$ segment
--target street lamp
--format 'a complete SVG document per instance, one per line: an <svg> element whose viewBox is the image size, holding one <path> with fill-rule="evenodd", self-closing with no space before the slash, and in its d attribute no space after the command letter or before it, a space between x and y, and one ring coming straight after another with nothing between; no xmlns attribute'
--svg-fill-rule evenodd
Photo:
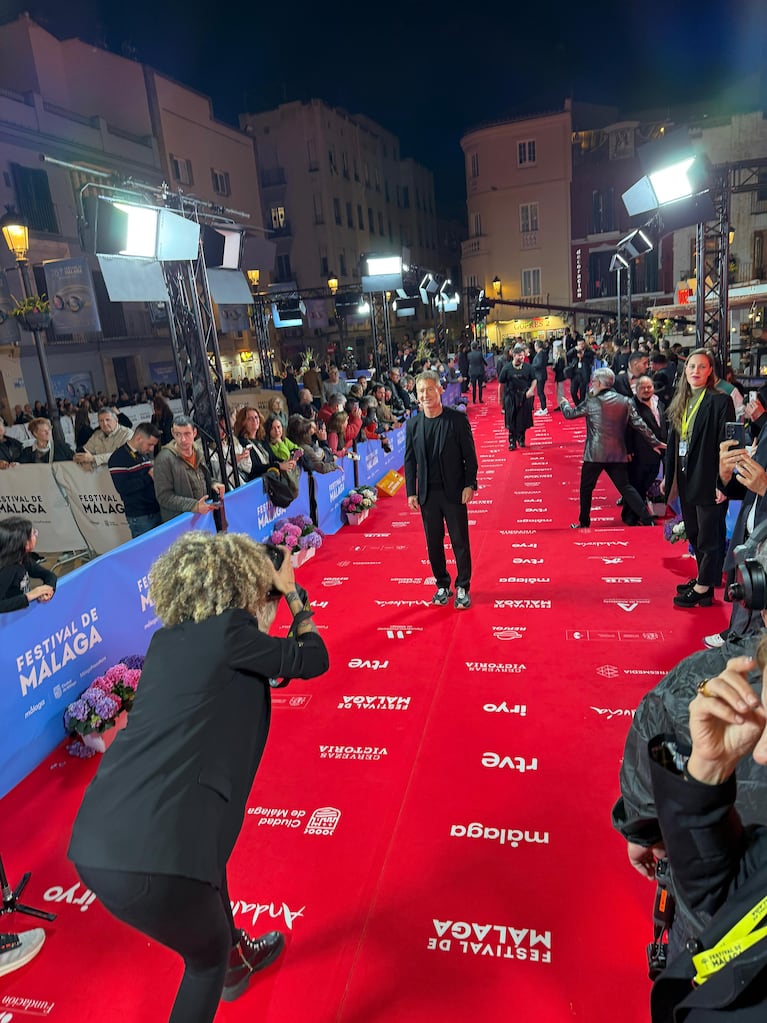
<svg viewBox="0 0 767 1023"><path fill-rule="evenodd" d="M502 282L498 275L496 275L491 282L496 300L502 298ZM496 310L495 316L496 338L496 344L502 349L501 333L498 310Z"/></svg>
<svg viewBox="0 0 767 1023"><path fill-rule="evenodd" d="M496 275L492 281L492 285L494 292L496 298L502 298L502 282L500 278Z"/></svg>
<svg viewBox="0 0 767 1023"><path fill-rule="evenodd" d="M327 284L332 296L335 296L339 286L339 281L335 274L331 272L327 280Z"/></svg>
<svg viewBox="0 0 767 1023"><path fill-rule="evenodd" d="M11 206L6 206L7 213L0 219L0 228L9 251L13 254L19 271L24 299L34 296L30 280L27 257L29 248L29 230L25 219L17 214ZM54 440L61 444L65 442L59 416L58 408L54 399L46 353L41 329L33 328L32 330L44 388L48 413L48 417L51 421Z"/></svg>

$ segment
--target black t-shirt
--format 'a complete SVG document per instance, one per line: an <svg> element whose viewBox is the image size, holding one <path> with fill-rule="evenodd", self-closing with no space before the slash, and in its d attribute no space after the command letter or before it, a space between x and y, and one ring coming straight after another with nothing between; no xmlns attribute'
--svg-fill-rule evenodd
<svg viewBox="0 0 767 1023"><path fill-rule="evenodd" d="M440 415L432 418L423 415L424 438L427 455L428 489L444 489L444 482L438 456L443 426L444 416Z"/></svg>

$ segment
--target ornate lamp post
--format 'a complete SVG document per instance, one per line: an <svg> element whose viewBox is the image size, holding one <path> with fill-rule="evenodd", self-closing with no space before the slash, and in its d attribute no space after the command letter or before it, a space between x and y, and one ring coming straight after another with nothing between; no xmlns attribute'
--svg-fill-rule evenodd
<svg viewBox="0 0 767 1023"><path fill-rule="evenodd" d="M491 282L496 300L497 299L502 299L502 282L498 275L496 275ZM499 314L496 308L495 315L496 337L496 342L499 348L502 348L501 334L499 320Z"/></svg>
<svg viewBox="0 0 767 1023"><path fill-rule="evenodd" d="M19 271L24 299L28 299L36 294L31 285L27 256L29 248L29 230L25 219L17 214L13 208L8 206L6 214L0 220L0 227L8 249L13 255ZM65 443L57 405L54 399L42 331L50 324L50 315L37 321L22 320L23 324L33 335L45 393L48 416L51 422L53 437L58 443Z"/></svg>

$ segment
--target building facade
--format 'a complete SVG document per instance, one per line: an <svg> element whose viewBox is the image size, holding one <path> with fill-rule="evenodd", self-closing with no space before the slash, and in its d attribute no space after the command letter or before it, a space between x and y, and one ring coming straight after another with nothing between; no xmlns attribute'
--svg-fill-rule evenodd
<svg viewBox="0 0 767 1023"><path fill-rule="evenodd" d="M499 344L514 336L545 337L563 328L562 314L534 309L535 304L571 305L570 267L571 211L570 191L572 174L571 148L572 118L569 101L561 111L496 123L472 130L461 138L466 170L468 236L462 246L462 273L464 288L482 290L491 298L532 303L529 310L497 304L487 323L488 341Z"/></svg>

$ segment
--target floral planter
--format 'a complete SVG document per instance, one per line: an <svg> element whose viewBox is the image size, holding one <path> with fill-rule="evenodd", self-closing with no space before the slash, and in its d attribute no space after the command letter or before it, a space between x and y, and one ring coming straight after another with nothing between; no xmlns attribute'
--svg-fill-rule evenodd
<svg viewBox="0 0 767 1023"><path fill-rule="evenodd" d="M291 563L294 569L300 567L305 562L314 556L316 552L316 548L307 548L291 554Z"/></svg>
<svg viewBox="0 0 767 1023"><path fill-rule="evenodd" d="M22 326L28 331L43 330L47 329L51 323L51 314L43 312L34 313L30 312L19 318Z"/></svg>
<svg viewBox="0 0 767 1023"><path fill-rule="evenodd" d="M119 713L115 719L114 725L102 732L93 732L83 735L82 738L83 744L98 753L104 753L114 741L119 731L126 727L128 718L127 711L124 710Z"/></svg>
<svg viewBox="0 0 767 1023"><path fill-rule="evenodd" d="M369 514L369 509L366 509L361 512L357 513L345 512L347 523L351 525L358 525L365 521Z"/></svg>

